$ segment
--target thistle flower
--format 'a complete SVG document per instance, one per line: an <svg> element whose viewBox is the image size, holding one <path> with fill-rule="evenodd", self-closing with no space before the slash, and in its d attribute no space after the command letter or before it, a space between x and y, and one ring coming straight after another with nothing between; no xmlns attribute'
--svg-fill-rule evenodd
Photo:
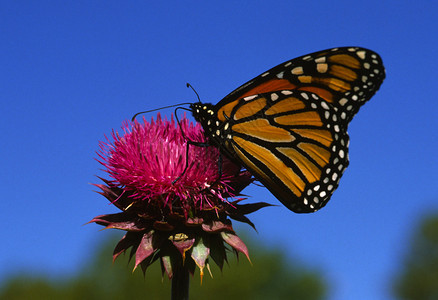
<svg viewBox="0 0 438 300"><path fill-rule="evenodd" d="M159 260L163 271L171 279L177 270L183 266L193 274L197 266L200 270L201 280L206 267L209 271L209 257L222 269L228 251L241 252L249 259L248 249L232 228L231 218L255 226L245 215L268 205L264 203L240 204L242 198L238 198L242 190L253 181L252 176L239 165L224 157L221 166L218 165L219 151L214 147L187 146L187 140L207 143L200 124L194 125L184 118L178 125L172 117L171 121L164 120L158 115L156 121L147 122L144 118L142 124L136 121L122 124L123 134L113 131L111 137L100 143L99 160L111 179L101 179L104 184L95 184L101 191L99 192L121 211L120 213L101 215L94 218L90 221L106 227L128 231L114 249L113 260L130 248L130 258L135 257L134 270L140 265L144 273L153 262Z"/></svg>

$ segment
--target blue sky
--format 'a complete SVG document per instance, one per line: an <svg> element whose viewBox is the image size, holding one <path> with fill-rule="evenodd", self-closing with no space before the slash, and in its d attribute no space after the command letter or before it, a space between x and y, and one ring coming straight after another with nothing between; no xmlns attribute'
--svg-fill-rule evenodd
<svg viewBox="0 0 438 300"><path fill-rule="evenodd" d="M374 98L363 107L350 126L350 165L331 200L324 209L312 215L296 215L282 206L266 208L251 216L259 231L255 238L275 246L282 246L286 253L322 271L331 285L331 299L390 299L390 283L400 268L413 228L424 213L438 210L437 158L438 140L438 108L436 91L438 41L437 3L430 1L184 1L178 2L144 1L5 1L0 4L0 95L1 108L0 177L1 191L0 211L2 222L0 260L0 281L8 274L22 270L60 276L80 269L98 242L105 236L96 225L81 226L98 214L116 212L105 199L92 191L100 166L95 160L99 140L136 112L182 102L196 101L193 92L184 86L187 81L194 86L204 102L216 102L241 84L281 62L311 52L337 46L361 46L372 49L381 55L387 70L387 78ZM280 204L267 190L255 186L244 190L253 200Z"/></svg>

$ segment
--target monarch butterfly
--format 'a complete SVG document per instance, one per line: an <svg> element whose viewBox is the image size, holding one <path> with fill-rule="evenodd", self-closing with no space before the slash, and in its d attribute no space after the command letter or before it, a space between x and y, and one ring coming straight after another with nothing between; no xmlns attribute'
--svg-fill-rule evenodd
<svg viewBox="0 0 438 300"><path fill-rule="evenodd" d="M325 50L302 56L283 63L258 76L236 89L215 105L207 103L194 103L190 105L194 118L201 124L210 143L220 149L221 153L240 162L249 171L280 201L289 209L298 213L314 212L326 205L337 186L342 175L349 163L348 156L349 137L347 133L348 124L362 105L372 97L379 88L385 77L385 72L380 55L370 50L357 47L344 47Z"/></svg>

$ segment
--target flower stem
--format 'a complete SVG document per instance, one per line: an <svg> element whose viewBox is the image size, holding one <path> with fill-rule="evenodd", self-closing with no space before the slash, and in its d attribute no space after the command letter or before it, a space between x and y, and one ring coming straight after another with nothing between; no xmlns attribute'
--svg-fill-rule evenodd
<svg viewBox="0 0 438 300"><path fill-rule="evenodd" d="M182 265L179 265L175 270L172 279L171 296L171 300L188 300L189 298L189 271L187 267Z"/></svg>

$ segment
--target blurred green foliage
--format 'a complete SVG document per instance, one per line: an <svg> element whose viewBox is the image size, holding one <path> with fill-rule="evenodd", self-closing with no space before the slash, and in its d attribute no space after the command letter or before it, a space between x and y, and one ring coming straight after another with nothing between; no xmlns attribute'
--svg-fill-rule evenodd
<svg viewBox="0 0 438 300"><path fill-rule="evenodd" d="M190 287L190 299L228 299L292 299L309 300L324 299L327 293L326 284L321 275L315 270L311 270L298 263L291 263L279 249L264 249L260 246L248 242L252 266L242 254L238 260L229 254L229 264L224 266L223 271L212 264L211 268L214 278L209 276L207 269L201 286L199 271L191 278ZM85 299L170 299L170 280L162 277L159 263L155 263L144 276L140 269L132 273L133 262L128 263L128 256L122 256L113 265L111 262L113 249L118 239L111 239L103 244L87 267L74 277L63 280L55 280L44 277L32 277L24 275L16 276L7 280L0 290L0 299Z"/></svg>
<svg viewBox="0 0 438 300"><path fill-rule="evenodd" d="M400 273L396 280L394 288L395 295L400 299L415 300L433 300L438 299L438 213L426 216L422 221L420 225L415 232L410 243L410 248L407 254Z"/></svg>

